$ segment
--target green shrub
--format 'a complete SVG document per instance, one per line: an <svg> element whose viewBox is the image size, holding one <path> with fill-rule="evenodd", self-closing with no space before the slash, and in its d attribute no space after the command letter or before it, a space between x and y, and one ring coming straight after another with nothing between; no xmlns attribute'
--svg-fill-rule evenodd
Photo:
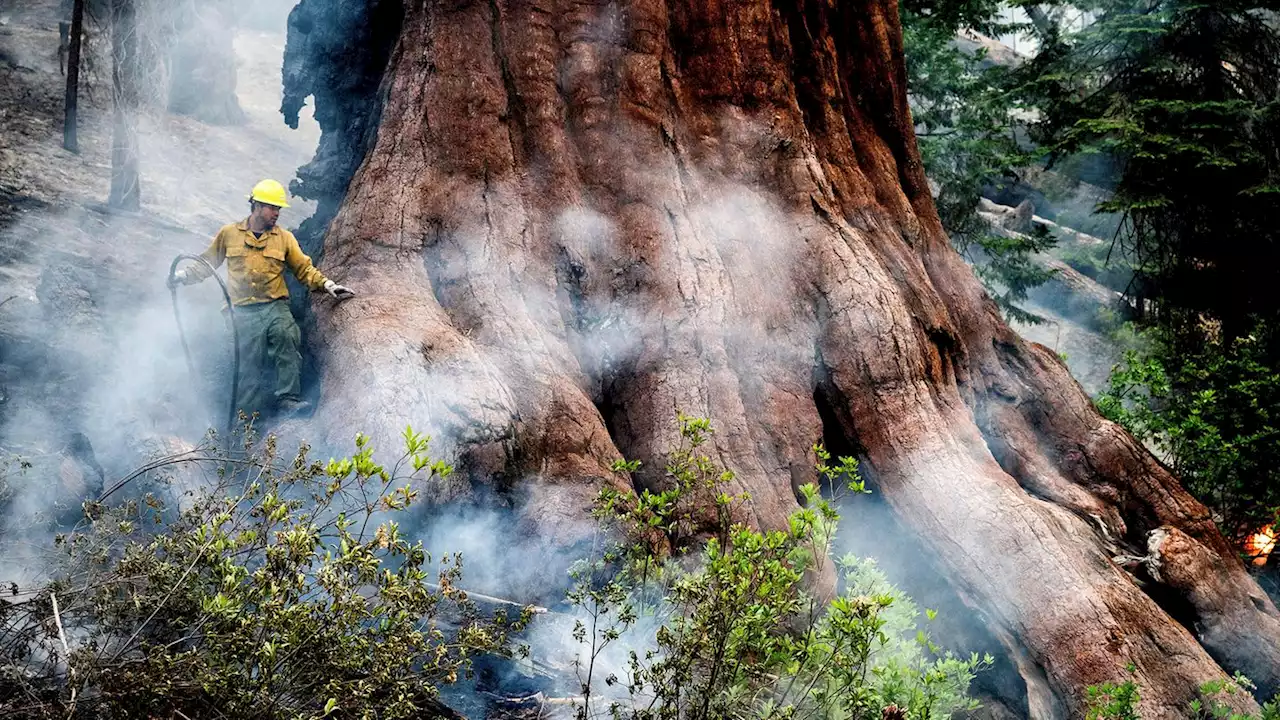
<svg viewBox="0 0 1280 720"><path fill-rule="evenodd" d="M759 531L732 520L736 508L748 498L724 491L734 475L718 466L702 448L712 431L707 421L681 417L682 444L670 454L665 491L634 496L605 491L596 513L619 542L577 565L570 600L583 614L573 633L586 652L579 657L583 699L577 713L583 719L604 714L631 720L709 720L713 718L878 718L893 705L908 719L944 718L975 705L967 696L969 681L991 658L958 658L939 649L917 625L917 609L870 562L848 557L837 563L847 589L826 602L808 593L805 582L825 572L839 516L814 485L803 487L804 507L793 514L784 530ZM831 456L818 447L818 467L823 486L866 492L851 458L828 465ZM620 669L604 674L600 661L607 648L624 639L634 646ZM700 551L677 541L696 533L700 506L707 541ZM708 513L702 503L710 496L714 507ZM636 463L618 466L634 471Z"/></svg>
<svg viewBox="0 0 1280 720"><path fill-rule="evenodd" d="M1139 720L1136 706L1140 698L1138 685L1131 679L1119 684L1107 683L1086 688L1087 711L1085 720ZM1133 673L1135 668L1131 665L1128 672Z"/></svg>
<svg viewBox="0 0 1280 720"><path fill-rule="evenodd" d="M926 174L937 186L935 204L954 247L973 265L994 301L1008 318L1031 324L1043 319L1021 308L1030 290L1046 282L1054 274L1033 260L1031 256L1054 246L1055 238L1043 231L1011 239L995 232L977 211L983 188L1002 182L1014 169L1031 163L1033 156L1016 141L1020 124L1016 119L1017 107L1006 68L991 64L981 48L975 54L960 49L955 42L957 32L963 29L998 35L1013 29L998 20L998 4L983 0L956 2L916 0L900 4L906 72L913 121Z"/></svg>
<svg viewBox="0 0 1280 720"><path fill-rule="evenodd" d="M309 460L305 446L287 463L278 459L273 438L234 460L198 453L169 462L220 467L212 487L191 493L179 512L150 494L111 506L85 505L91 522L59 540L64 555L51 582L32 595L14 594L0 611L0 715L19 718L178 717L334 718L430 716L441 712L436 688L466 672L473 654L505 651L506 618L483 618L458 588L460 557L443 558L436 572L423 545L405 538L394 518L417 499L414 481L451 472L449 467L427 457L428 438L406 430L406 455L391 469L375 464L367 438L357 435L355 455L323 464Z"/></svg>
<svg viewBox="0 0 1280 720"><path fill-rule="evenodd" d="M1199 697L1188 704L1186 717L1196 720L1280 720L1280 700L1273 700L1263 705L1261 715L1255 716L1236 713L1224 702L1224 698L1240 693L1247 693L1256 688L1247 678L1238 674L1234 678L1207 682L1198 687ZM1141 695L1138 685L1131 679L1119 684L1108 683L1086 687L1087 720L1142 720L1136 709ZM1128 672L1133 673L1136 669L1131 665Z"/></svg>
<svg viewBox="0 0 1280 720"><path fill-rule="evenodd" d="M1128 351L1122 364L1114 369L1107 388L1096 401L1100 411L1111 420L1121 423L1140 440L1152 442L1191 493L1212 509L1226 536L1239 543L1263 526L1275 522L1280 508L1280 372L1266 362L1267 330L1260 326L1257 334L1231 341L1212 337L1193 348L1156 335L1148 352Z"/></svg>

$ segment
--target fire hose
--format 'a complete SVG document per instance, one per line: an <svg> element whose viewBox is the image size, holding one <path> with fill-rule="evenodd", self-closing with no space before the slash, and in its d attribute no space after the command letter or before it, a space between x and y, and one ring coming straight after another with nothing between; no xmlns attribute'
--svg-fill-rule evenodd
<svg viewBox="0 0 1280 720"><path fill-rule="evenodd" d="M198 263L204 266L219 285L227 305L233 341L233 358L226 430L227 443L230 443L236 419L236 399L238 391L238 382L240 371L240 346L234 308L227 286L222 278L218 276L213 266L200 256L179 253L174 259L169 269L168 284L170 290L175 320L188 368L193 380L198 377L192 355L189 348L183 326L177 294L176 271L179 264L184 260Z"/></svg>

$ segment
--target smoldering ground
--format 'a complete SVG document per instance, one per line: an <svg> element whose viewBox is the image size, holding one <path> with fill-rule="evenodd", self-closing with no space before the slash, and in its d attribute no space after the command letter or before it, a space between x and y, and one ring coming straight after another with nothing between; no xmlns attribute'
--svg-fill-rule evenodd
<svg viewBox="0 0 1280 720"><path fill-rule="evenodd" d="M0 532L34 542L31 533L42 520L64 525L83 499L96 497L104 485L164 448L168 437L198 441L206 428L223 425L230 368L230 335L212 287L194 289L179 300L196 375L187 365L163 278L168 270L168 261L130 263L129 269L74 253L53 251L28 260L44 271L34 299L19 297L9 303L4 332L16 354L4 353L5 385L12 389L0 426L5 451L28 459L33 466L5 477L9 492Z"/></svg>
<svg viewBox="0 0 1280 720"><path fill-rule="evenodd" d="M0 312L0 410L0 448L34 463L29 469L13 464L5 475L0 528L7 543L0 578L26 586L42 574L54 531L78 518L80 501L125 476L154 454L168 454L195 445L210 427L222 431L229 394L231 339L220 293L214 282L178 289L178 301L194 368L188 368L164 279L174 254L203 252L220 224L243 218L248 187L265 175L287 180L312 155L317 129L305 110L301 131L289 131L279 119L279 57L283 14L260 2L245 10L252 29L241 31L234 42L243 63L238 95L249 120L245 127L211 127L145 107L138 120L142 175L143 213L118 215L97 206L106 194L109 142L109 101L83 99L80 158L62 153L56 133L31 136L32 146L16 172L30 179L31 206L43 209L19 215L0 237L5 262ZM424 536L450 538L440 549L466 551L469 571L480 588L501 588L500 579L545 573L548 563L501 548L525 548L498 510L445 516L417 528ZM58 106L60 78L24 78L30 92L49 90L51 109ZM314 206L297 198L281 223L289 227L307 216ZM348 442L313 449L312 457L344 456L354 449ZM431 383L444 395L465 392L445 374ZM398 452L397 436L377 439L387 457ZM173 491L141 477L133 489ZM41 31L56 44L56 26L51 22ZM447 448L450 434L439 432L436 447ZM54 53L53 44L30 51Z"/></svg>

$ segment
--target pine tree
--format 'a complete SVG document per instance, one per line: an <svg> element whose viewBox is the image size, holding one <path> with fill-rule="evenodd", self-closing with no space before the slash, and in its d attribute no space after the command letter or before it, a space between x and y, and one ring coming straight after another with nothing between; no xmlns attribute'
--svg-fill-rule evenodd
<svg viewBox="0 0 1280 720"><path fill-rule="evenodd" d="M1126 218L1117 240L1139 269L1135 287L1155 301L1156 321L1198 343L1203 320L1215 324L1228 340L1250 334L1256 317L1273 318L1280 312L1280 230L1274 222L1280 212L1280 32L1266 11L1280 8L1277 0L1106 0L1085 8L1098 14L1095 23L1079 34L1057 38L1025 71L1040 94L1044 119L1037 135L1060 155L1098 152L1115 163L1114 198L1098 209L1120 213Z"/></svg>

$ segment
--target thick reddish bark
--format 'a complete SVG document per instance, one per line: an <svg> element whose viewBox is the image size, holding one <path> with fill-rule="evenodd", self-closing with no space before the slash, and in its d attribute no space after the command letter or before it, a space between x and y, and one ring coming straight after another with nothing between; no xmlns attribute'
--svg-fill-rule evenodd
<svg viewBox="0 0 1280 720"><path fill-rule="evenodd" d="M1270 690L1280 685L1280 617L1214 527L1208 515L1134 439L1100 416L1052 352L1018 340L946 240L929 195L907 111L897 6L889 0L851 2L466 0L446 3L405 0L398 40L381 83L381 111L330 124L356 147L366 128L377 128L323 242L327 271L363 292L359 301L317 306L323 365L321 416L341 417L330 439L344 444L353 427L390 439L407 423L430 429L462 468L442 496L496 498L516 506L521 530L552 545L575 542L590 528L586 509L620 454L660 467L660 452L674 443L676 409L716 420L720 454L752 497L748 521L776 527L797 504L791 484L824 432L820 405L846 443L864 453L866 470L903 525L923 537L959 594L983 609L1027 680L1026 704L1034 717L1080 716L1084 685L1124 679L1134 663L1146 718L1175 717L1199 683L1242 669ZM1111 558L1146 555L1144 589ZM1198 639L1152 599L1190 611Z"/></svg>

